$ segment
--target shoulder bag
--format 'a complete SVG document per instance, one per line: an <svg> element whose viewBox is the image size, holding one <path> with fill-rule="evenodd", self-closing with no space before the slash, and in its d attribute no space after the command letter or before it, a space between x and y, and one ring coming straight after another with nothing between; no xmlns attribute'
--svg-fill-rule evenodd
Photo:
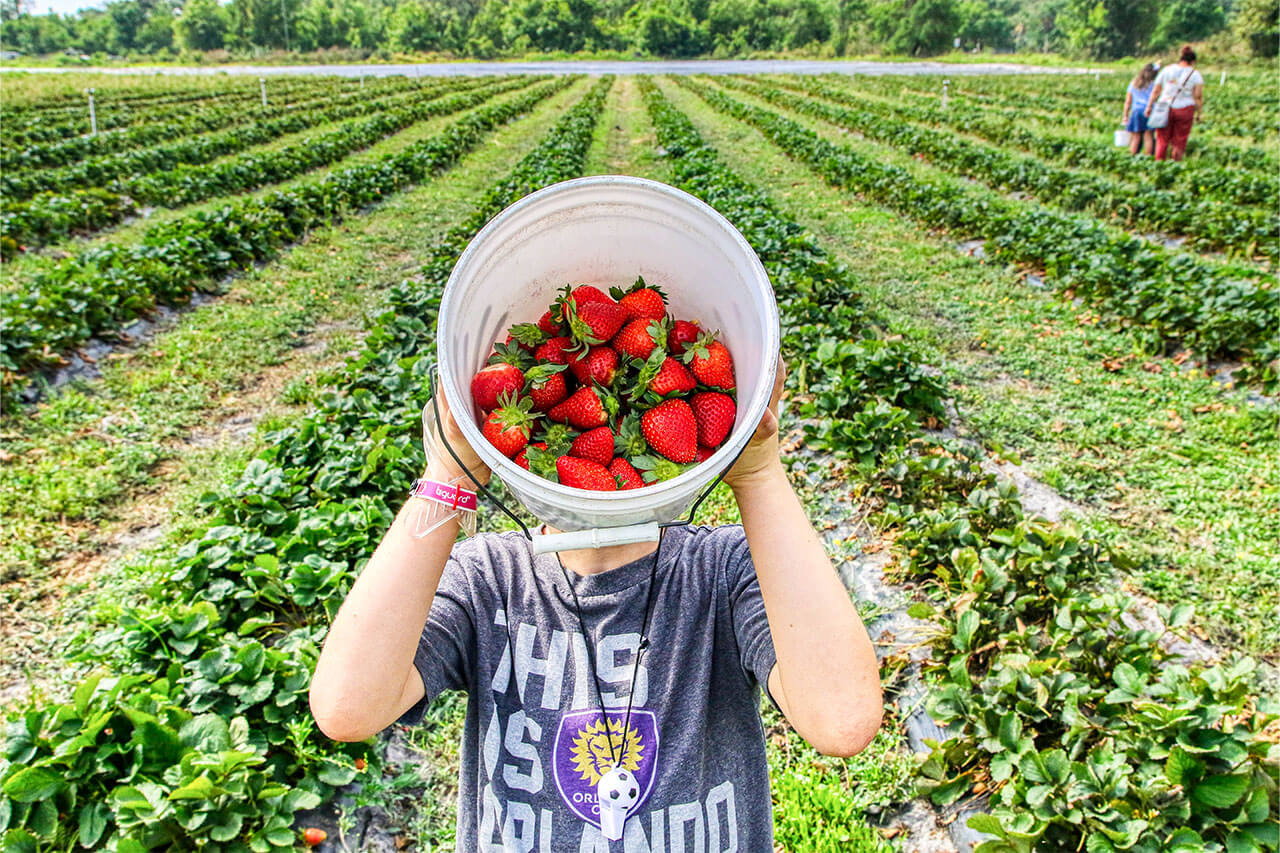
<svg viewBox="0 0 1280 853"><path fill-rule="evenodd" d="M1151 106L1151 111L1146 122L1148 127L1154 129L1160 129L1167 126L1172 102L1176 99L1190 78L1196 71L1192 66L1179 83L1177 89L1163 91L1159 100Z"/></svg>

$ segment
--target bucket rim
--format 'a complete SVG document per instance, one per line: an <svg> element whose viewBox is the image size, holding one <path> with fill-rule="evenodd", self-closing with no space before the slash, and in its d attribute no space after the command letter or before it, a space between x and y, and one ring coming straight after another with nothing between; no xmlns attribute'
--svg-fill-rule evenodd
<svg viewBox="0 0 1280 853"><path fill-rule="evenodd" d="M546 186L514 202L483 226L473 237L456 262L443 291L437 321L436 344L441 386L450 401L450 411L467 412L468 417L455 418L465 438L495 476L521 489L534 489L563 500L592 500L602 512L644 510L636 502L662 504L701 480L708 484L735 459L754 434L768 406L776 379L781 337L780 318L773 284L759 257L738 229L712 206L683 190L651 179L622 175L598 175L571 179ZM761 382L753 395L741 426L735 429L708 459L673 478L633 490L595 491L572 487L534 475L491 447L470 415L471 406L454 367L439 355L446 350L443 332L449 293L491 235L510 221L551 196L603 188L621 187L666 197L694 211L728 237L745 256L757 285L768 295L762 324L765 335ZM454 408L453 399L462 399L465 405Z"/></svg>

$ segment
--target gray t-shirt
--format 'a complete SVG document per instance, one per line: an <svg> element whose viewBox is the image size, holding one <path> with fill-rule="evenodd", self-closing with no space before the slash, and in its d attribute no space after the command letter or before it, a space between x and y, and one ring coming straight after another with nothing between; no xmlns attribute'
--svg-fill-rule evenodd
<svg viewBox="0 0 1280 853"><path fill-rule="evenodd" d="M583 622L593 648L600 698L590 680L586 645L556 555L534 556L521 534L484 534L456 545L444 571L414 660L427 694L400 722L417 723L431 699L447 689L466 689L469 699L461 755L457 848L466 851L596 851L600 853L712 853L773 850L771 800L758 698L776 659L762 598L742 527L670 528L661 547L647 648L635 680L635 695L626 736L623 728L653 559L652 555L601 574L570 577L581 604ZM639 785L639 799L628 815L622 840L610 843L600 832L594 784L610 766L610 738ZM600 697L608 709L608 723L601 723Z"/></svg>

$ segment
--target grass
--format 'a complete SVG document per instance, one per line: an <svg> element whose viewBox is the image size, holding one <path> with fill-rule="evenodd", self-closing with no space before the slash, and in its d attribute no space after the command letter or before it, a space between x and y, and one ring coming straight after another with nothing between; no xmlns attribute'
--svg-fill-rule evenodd
<svg viewBox="0 0 1280 853"><path fill-rule="evenodd" d="M496 132L455 169L416 189L393 197L358 220L312 232L308 240L275 262L244 276L221 300L183 314L175 326L140 349L106 362L101 380L81 383L53 395L29 415L5 421L7 463L0 473L0 512L13 521L0 536L0 552L9 580L38 573L41 567L77 548L94 547L97 528L122 514L121 502L160 482L161 488L184 487L174 471L156 469L161 460L203 458L221 451L199 449L202 433L237 415L281 410L279 396L295 408L310 401L308 376L341 360L353 344L364 317L381 309L382 288L414 273L432 236L448 228L512 161L525 152L581 90L584 82L553 98L528 116ZM317 327L332 333L324 347L297 349ZM10 588L0 598L17 594Z"/></svg>
<svg viewBox="0 0 1280 853"><path fill-rule="evenodd" d="M1142 355L1131 337L1086 309L1025 285L1016 269L982 263L959 253L952 241L925 234L904 218L825 184L805 167L786 158L754 129L717 114L694 95L668 84L663 88L743 177L778 189L774 199L861 275L866 297L886 311L895 329L927 347L933 362L944 365L958 398L959 429L991 446L1020 452L1034 476L1081 504L1089 523L1135 561L1134 575L1145 591L1166 602L1196 601L1201 611L1200 625L1216 641L1256 654L1273 657L1280 634L1267 607L1280 580L1280 469L1272 452L1277 436L1277 409L1254 402L1246 389L1221 387L1188 361ZM836 130L792 116L833 140L850 141ZM881 158L890 156L887 147L860 144Z"/></svg>

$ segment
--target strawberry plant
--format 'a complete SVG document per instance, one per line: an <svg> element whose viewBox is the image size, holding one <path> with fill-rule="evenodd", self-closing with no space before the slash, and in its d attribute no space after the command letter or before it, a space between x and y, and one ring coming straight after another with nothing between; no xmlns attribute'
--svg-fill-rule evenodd
<svg viewBox="0 0 1280 853"><path fill-rule="evenodd" d="M377 753L367 744L336 744L316 734L304 700L325 624L389 523L411 479L424 466L417 419L423 405L435 305L458 255L483 224L508 204L536 189L580 174L611 77L598 83L432 252L421 280L404 281L391 295L391 309L373 324L361 353L331 382L313 413L277 433L235 481L205 499L212 525L180 549L141 602L122 603L115 628L82 637L77 654L114 675L94 676L81 684L71 702L38 705L11 718L0 780L0 837L6 846L81 845L90 849L267 850L292 848L299 835L293 826L295 812L315 806L355 778L358 766L377 770ZM524 97L512 109L528 109L538 98ZM529 94L550 93L568 84L558 82Z"/></svg>
<svg viewBox="0 0 1280 853"><path fill-rule="evenodd" d="M13 387L20 371L27 370L88 339L91 335L109 331L161 303L176 303L213 278L275 255L281 246L294 241L319 222L329 222L425 178L453 164L495 126L510 121L532 105L571 84L572 78L562 78L543 84L510 100L474 111L437 134L379 162L357 166L253 200L163 223L148 230L138 245L94 248L33 277L21 288L0 293L0 366L5 372L5 386ZM492 95L492 89L458 94L434 103L440 114L472 108Z"/></svg>
<svg viewBox="0 0 1280 853"><path fill-rule="evenodd" d="M793 89L882 116L950 128L1000 145L1020 148L1041 158L1077 168L1086 168L1110 173L1131 182L1142 181L1131 193L1143 192L1139 187L1147 183L1159 189L1181 190L1182 197L1193 199L1211 198L1235 205L1269 205L1280 193L1280 181L1275 174L1223 168L1220 164L1194 159L1179 162L1136 159L1126 151L1104 142L1028 129L1025 122L1015 117L998 117L982 109L954 103L945 111L920 102L885 104L855 95L846 89L811 77L782 77L769 80L784 88Z"/></svg>
<svg viewBox="0 0 1280 853"><path fill-rule="evenodd" d="M1044 267L1055 285L1096 302L1124 320L1149 329L1156 342L1183 341L1211 355L1242 354L1261 367L1280 355L1280 348L1268 328L1277 309L1277 292L1254 271L1210 264L1182 254L1167 253L1136 237L1111 235L1099 224L1014 202L979 196L961 185L917 179L906 169L869 160L849 147L836 145L777 113L745 104L701 83L682 78L677 81L706 100L713 107L757 126L787 154L805 163L835 185L855 189L926 224L984 237L993 256Z"/></svg>
<svg viewBox="0 0 1280 853"><path fill-rule="evenodd" d="M994 147L971 142L950 133L918 126L897 115L881 116L876 109L862 104L850 109L741 81L727 80L724 85L742 89L772 102L888 143L904 153L924 156L939 168L971 177L997 188L1028 193L1040 201L1073 211L1087 211L1102 219L1119 219L1126 228L1140 227L1193 236L1204 249L1226 249L1245 256L1262 255L1274 262L1280 257L1280 217L1272 211L1243 208L1185 194L1149 187L1139 190L1102 177L1071 170L1055 168L1034 157L1008 153Z"/></svg>
<svg viewBox="0 0 1280 853"><path fill-rule="evenodd" d="M388 84L371 99L358 92L314 103L306 102L304 110L295 105L287 114L218 132L196 135L146 147L86 159L66 166L36 170L7 169L0 177L0 193L9 201L25 200L45 191L57 192L79 187L104 186L116 180L173 168L180 165L204 163L286 135L329 122L366 115L438 97L442 94L466 90L485 83L483 77L433 83L404 80Z"/></svg>
<svg viewBox="0 0 1280 853"><path fill-rule="evenodd" d="M874 319L841 307L840 292L853 287L846 272L830 267L820 278L831 285L828 294L792 290L792 282L813 280L801 272L821 249L797 239L795 253L774 254L755 227L777 216L767 199L724 168L694 130L650 82L641 84L657 133L681 187L711 199L758 249L778 290L784 317L783 341L796 389L813 397L803 413L818 420L812 436L834 452L856 458L870 476L882 523L894 529L901 573L929 596L910 610L941 625L930 662L932 713L958 731L922 764L923 787L938 803L951 804L972 791L995 791L989 810L970 823L990 836L981 853L1042 850L1274 850L1277 831L1275 767L1280 751L1265 733L1278 717L1258 692L1249 660L1210 667L1185 665L1163 650L1157 633L1127 625L1128 597L1115 593L1113 567L1125 561L1071 526L1028 517L1013 485L981 470L981 449L923 436L919 421L940 417L945 390L901 343L845 344ZM1164 623L1176 632L1193 614L1186 605L1163 611ZM877 420L850 421L870 409Z"/></svg>

